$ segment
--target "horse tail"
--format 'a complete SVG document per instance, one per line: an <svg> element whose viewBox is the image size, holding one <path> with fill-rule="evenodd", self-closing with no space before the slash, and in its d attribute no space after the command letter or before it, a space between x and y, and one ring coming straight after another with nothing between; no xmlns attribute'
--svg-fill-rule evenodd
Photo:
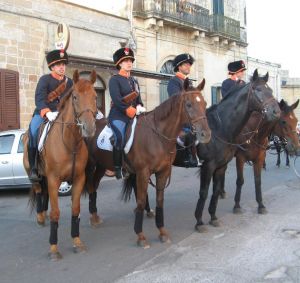
<svg viewBox="0 0 300 283"><path fill-rule="evenodd" d="M123 186L121 194L121 199L125 201L125 202L130 200L132 192L132 191L136 185L136 174L130 174L130 176L126 179L123 182Z"/></svg>
<svg viewBox="0 0 300 283"><path fill-rule="evenodd" d="M32 214L37 205L37 198L36 189L40 187L41 189L41 193L43 197L46 197L48 193L47 186L47 181L45 177L43 177L39 184L32 184L29 194L29 196L28 205L30 209L30 213Z"/></svg>

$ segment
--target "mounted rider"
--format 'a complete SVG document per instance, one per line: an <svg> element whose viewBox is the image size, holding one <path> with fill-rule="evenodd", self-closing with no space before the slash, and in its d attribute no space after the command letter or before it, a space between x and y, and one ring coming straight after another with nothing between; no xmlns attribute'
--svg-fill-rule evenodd
<svg viewBox="0 0 300 283"><path fill-rule="evenodd" d="M35 103L36 107L34 111L32 119L29 126L29 143L28 154L30 169L29 179L33 182L39 181L39 178L37 168L37 159L38 133L40 125L46 120L51 122L55 120L58 114L57 109L61 97L72 87L73 83L71 79L65 76L66 66L68 63L68 54L63 50L53 50L46 55L46 59L48 67L51 72L50 74L43 75L38 82L35 93Z"/></svg>
<svg viewBox="0 0 300 283"><path fill-rule="evenodd" d="M243 81L244 76L244 72L246 69L245 64L243 60L239 60L239 61L230 62L228 65L228 73L230 77L223 81L221 89L221 93L223 98L231 91L234 86L239 85L244 85L245 83L244 79Z"/></svg>
<svg viewBox="0 0 300 283"><path fill-rule="evenodd" d="M115 170L117 180L118 179L122 178L122 169L123 151L125 144L125 137L127 126L134 117L146 111L143 105L140 93L140 88L137 80L131 76L131 72L135 58L132 49L125 47L117 50L113 55L113 60L116 67L119 71L119 73L112 76L109 82L109 90L112 101L112 103L108 119L111 128L114 134L113 159Z"/></svg>
<svg viewBox="0 0 300 283"><path fill-rule="evenodd" d="M194 62L194 58L188 53L184 53L176 56L173 61L173 65L175 74L175 76L171 78L168 84L167 88L168 96L170 97L174 95L179 94L183 91L183 85L184 81L190 73L190 69ZM184 141L182 143L183 146L185 146L185 159L184 161L185 167L198 167L198 162L197 157L193 154L192 149L192 144L194 139L189 125L187 125L183 128L184 134ZM189 80L190 87L193 83Z"/></svg>

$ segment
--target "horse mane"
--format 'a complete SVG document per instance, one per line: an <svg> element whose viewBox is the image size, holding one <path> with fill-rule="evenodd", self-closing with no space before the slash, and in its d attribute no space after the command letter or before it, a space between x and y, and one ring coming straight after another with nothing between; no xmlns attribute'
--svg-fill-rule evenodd
<svg viewBox="0 0 300 283"><path fill-rule="evenodd" d="M181 93L172 96L168 99L162 103L153 110L154 111L155 119L159 120L163 120L167 117L168 117L171 112L174 111L178 111L178 109L176 108L178 100L181 98Z"/></svg>
<svg viewBox="0 0 300 283"><path fill-rule="evenodd" d="M227 99L231 96L237 92L238 92L242 89L250 84L251 83L248 83L244 85L236 85L230 89L229 93L223 98L222 99L220 103L223 103L221 102Z"/></svg>
<svg viewBox="0 0 300 283"><path fill-rule="evenodd" d="M72 86L62 98L60 101L60 103L58 105L58 111L61 112L64 108L66 103L70 97L72 93L73 89L73 88Z"/></svg>

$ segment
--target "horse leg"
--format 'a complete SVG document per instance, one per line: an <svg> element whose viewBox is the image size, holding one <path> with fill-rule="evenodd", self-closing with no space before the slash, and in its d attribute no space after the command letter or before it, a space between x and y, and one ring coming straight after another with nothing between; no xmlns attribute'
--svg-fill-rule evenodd
<svg viewBox="0 0 300 283"><path fill-rule="evenodd" d="M150 175L150 174L145 168L144 170L137 172L136 176L137 194L137 207L135 211L135 219L134 230L138 237L137 241L137 245L142 247L145 249L150 247L143 232L143 219L146 202L147 192L148 182ZM134 181L133 184L131 185L134 185Z"/></svg>
<svg viewBox="0 0 300 283"><path fill-rule="evenodd" d="M99 215L97 213L97 203L96 205L97 199L97 189L101 180L103 177L105 173L105 169L99 166L97 166L95 171L92 177L94 179L90 180L91 177L87 177L87 181L86 184L88 188L89 198L89 211L91 216L90 217L90 225L95 228L99 226L103 221Z"/></svg>
<svg viewBox="0 0 300 283"><path fill-rule="evenodd" d="M233 213L238 214L242 213L242 210L240 205L241 193L242 187L244 183L244 177L243 173L245 161L243 157L237 156L236 159L236 169L237 173L236 186L236 191L234 199L235 203L233 210Z"/></svg>
<svg viewBox="0 0 300 283"><path fill-rule="evenodd" d="M84 251L86 251L86 247L79 237L80 209L80 199L85 182L85 175L83 172L81 175L77 175L74 179L72 187L72 208L71 229L71 236L73 239L73 251L74 253L78 253Z"/></svg>
<svg viewBox="0 0 300 283"><path fill-rule="evenodd" d="M199 198L197 204L195 212L195 217L197 222L195 226L195 229L199 232L204 232L207 230L204 228L204 224L202 220L202 216L205 203L205 202L207 198L208 192L213 170L210 168L206 161L205 160L200 170L200 180L201 178L200 185Z"/></svg>
<svg viewBox="0 0 300 283"><path fill-rule="evenodd" d="M35 194L36 201L36 205L37 221L38 225L43 226L45 226L45 216L43 212L43 195L42 190L40 184L36 183L35 183L33 184L32 185L33 189L33 193Z"/></svg>
<svg viewBox="0 0 300 283"><path fill-rule="evenodd" d="M286 167L290 167L289 153L288 153L287 149L285 149L286 159Z"/></svg>
<svg viewBox="0 0 300 283"><path fill-rule="evenodd" d="M257 161L253 163L254 176L255 180L255 186L256 200L258 204L258 213L261 214L266 214L267 212L267 211L263 203L262 197L261 184L261 174L262 164L263 160L260 158L259 157Z"/></svg>
<svg viewBox="0 0 300 283"><path fill-rule="evenodd" d="M171 241L168 233L164 226L164 214L163 210L164 198L164 192L167 180L170 175L170 172L171 168L169 168L163 172L156 173L156 208L155 219L156 225L159 230L159 238L161 242L164 242L171 243Z"/></svg>
<svg viewBox="0 0 300 283"><path fill-rule="evenodd" d="M227 165L224 166L216 170L215 171L213 175L213 193L210 202L208 210L210 214L211 218L210 222L208 223L215 227L219 227L221 225L220 224L216 216L216 210L218 202L219 197L220 187L221 186L223 181L225 178L225 172L227 168Z"/></svg>
<svg viewBox="0 0 300 283"><path fill-rule="evenodd" d="M43 215L46 220L48 217L47 213L48 209L49 197L48 191L45 191L43 195L42 204Z"/></svg>
<svg viewBox="0 0 300 283"><path fill-rule="evenodd" d="M58 189L60 184L59 180L52 178L48 177L48 190L50 201L51 208L50 213L50 236L49 240L50 246L50 250L48 254L48 258L53 261L55 261L61 259L62 257L59 251L58 250L57 241L58 243L58 238L57 234L59 217L60 217L60 212L58 204Z"/></svg>
<svg viewBox="0 0 300 283"><path fill-rule="evenodd" d="M223 175L219 177L221 178L220 181L219 196L221 199L225 199L227 196L225 189L225 172L227 168L227 164Z"/></svg>
<svg viewBox="0 0 300 283"><path fill-rule="evenodd" d="M276 166L279 167L280 167L281 160L280 155L281 154L280 151L280 149L281 151L280 146L276 146L277 156L277 161Z"/></svg>

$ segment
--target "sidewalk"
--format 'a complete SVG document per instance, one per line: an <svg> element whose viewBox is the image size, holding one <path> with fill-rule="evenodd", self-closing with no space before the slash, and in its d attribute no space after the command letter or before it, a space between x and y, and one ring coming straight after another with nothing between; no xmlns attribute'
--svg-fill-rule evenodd
<svg viewBox="0 0 300 283"><path fill-rule="evenodd" d="M234 282L243 283L249 282L253 283L272 282L281 283L300 282L300 181L296 183L291 182L273 188L264 194L264 202L269 214L263 215L257 215L257 205L254 200L247 203L240 202L245 212L240 215L228 214L219 216L222 226L218 228L208 226L208 232L203 234L194 233L176 245L172 245L167 250L151 260L141 265L133 272L118 280L117 283L130 282L149 282L154 283L173 282L210 282L217 283L222 282L230 283Z"/></svg>

